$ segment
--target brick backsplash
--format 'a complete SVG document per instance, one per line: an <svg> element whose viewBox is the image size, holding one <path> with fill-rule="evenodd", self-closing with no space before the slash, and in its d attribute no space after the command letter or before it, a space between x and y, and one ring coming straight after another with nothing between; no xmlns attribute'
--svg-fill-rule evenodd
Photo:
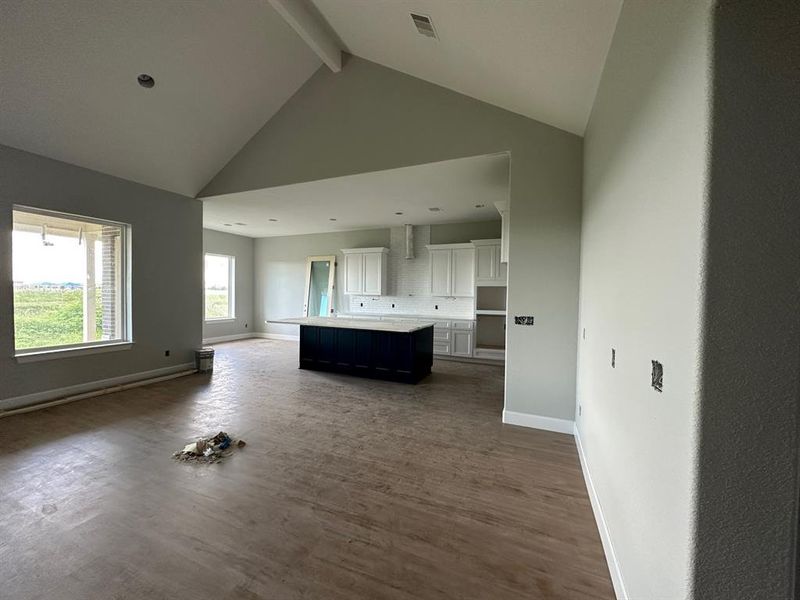
<svg viewBox="0 0 800 600"><path fill-rule="evenodd" d="M429 254L426 247L430 242L430 225L414 227L414 241L415 259L405 259L405 233L403 227L393 227L390 231L390 251L388 257L388 266L387 295L378 297L349 295L349 313L354 314L419 315L469 319L474 318L474 298L454 298L432 297L430 293L429 266Z"/></svg>

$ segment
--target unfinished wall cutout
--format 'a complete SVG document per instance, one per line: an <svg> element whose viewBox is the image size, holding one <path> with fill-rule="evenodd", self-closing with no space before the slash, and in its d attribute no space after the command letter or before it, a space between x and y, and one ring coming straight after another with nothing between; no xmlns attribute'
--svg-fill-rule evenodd
<svg viewBox="0 0 800 600"><path fill-rule="evenodd" d="M514 319L515 325L519 325L532 326L534 323L534 316L515 316Z"/></svg>
<svg viewBox="0 0 800 600"><path fill-rule="evenodd" d="M652 360L651 363L652 363L651 384L654 389L658 392L663 392L663 366L659 361Z"/></svg>

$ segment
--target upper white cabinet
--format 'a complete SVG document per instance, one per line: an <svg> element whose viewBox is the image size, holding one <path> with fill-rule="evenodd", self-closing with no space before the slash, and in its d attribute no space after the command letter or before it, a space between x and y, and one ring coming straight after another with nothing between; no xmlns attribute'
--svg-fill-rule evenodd
<svg viewBox="0 0 800 600"><path fill-rule="evenodd" d="M501 216L501 236L500 259L501 263L508 263L509 236L510 220L508 205L508 201L494 202L494 204Z"/></svg>
<svg viewBox="0 0 800 600"><path fill-rule="evenodd" d="M471 244L452 244L428 245L430 260L431 295L447 297L474 297L475 274L475 247Z"/></svg>
<svg viewBox="0 0 800 600"><path fill-rule="evenodd" d="M475 250L475 283L479 286L505 286L507 281L507 265L501 261L502 253L502 242L498 239L490 240L472 240Z"/></svg>
<svg viewBox="0 0 800 600"><path fill-rule="evenodd" d="M388 252L388 248L360 248L358 249L341 249L344 256L344 293L350 295L357 294L375 296L384 295L386 291Z"/></svg>

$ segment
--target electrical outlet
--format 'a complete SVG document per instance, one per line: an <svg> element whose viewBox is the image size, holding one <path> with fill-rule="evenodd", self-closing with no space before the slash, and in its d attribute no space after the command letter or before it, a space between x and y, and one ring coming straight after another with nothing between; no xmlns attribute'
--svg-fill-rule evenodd
<svg viewBox="0 0 800 600"><path fill-rule="evenodd" d="M395 303L392 303L391 307L394 308L395 308Z"/></svg>
<svg viewBox="0 0 800 600"><path fill-rule="evenodd" d="M169 357L170 355L170 350L165 350L164 355L165 357Z"/></svg>
<svg viewBox="0 0 800 600"><path fill-rule="evenodd" d="M434 306L435 310L438 310L439 308L438 304Z"/></svg>
<svg viewBox="0 0 800 600"><path fill-rule="evenodd" d="M651 384L654 389L658 392L663 392L663 365L659 362L655 360L651 360L652 365L651 380Z"/></svg>
<svg viewBox="0 0 800 600"><path fill-rule="evenodd" d="M616 351L613 347L611 350L611 367L614 368L615 368L616 358Z"/></svg>

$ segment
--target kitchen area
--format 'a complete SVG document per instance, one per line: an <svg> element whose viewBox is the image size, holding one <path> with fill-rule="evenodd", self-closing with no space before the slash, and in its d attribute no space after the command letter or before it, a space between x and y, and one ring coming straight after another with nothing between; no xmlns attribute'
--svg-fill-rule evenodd
<svg viewBox="0 0 800 600"><path fill-rule="evenodd" d="M266 325L300 325L300 367L338 370L331 365L338 362L342 372L363 373L370 377L393 378L388 371L354 367L355 338L349 333L336 334L326 329L367 330L399 333L401 329L409 336L409 341L397 342L394 346L409 345L411 332L432 326L431 347L424 351L437 359L503 364L505 356L507 253L503 235L506 204L499 201L495 207L499 219L480 223L483 233L498 233L499 237L466 240L465 236L476 231L476 223L446 224L446 239L459 241L431 243L432 232L439 233L435 225L406 225L390 227L388 246L338 248L330 254L306 257L303 313L274 319ZM310 351L312 335L316 345L325 346L324 340L329 335L329 360L310 360L319 353ZM418 381L425 367L397 379ZM348 360L330 354L336 348L343 348ZM334 343L334 334L347 341ZM413 360L404 359L409 366Z"/></svg>

